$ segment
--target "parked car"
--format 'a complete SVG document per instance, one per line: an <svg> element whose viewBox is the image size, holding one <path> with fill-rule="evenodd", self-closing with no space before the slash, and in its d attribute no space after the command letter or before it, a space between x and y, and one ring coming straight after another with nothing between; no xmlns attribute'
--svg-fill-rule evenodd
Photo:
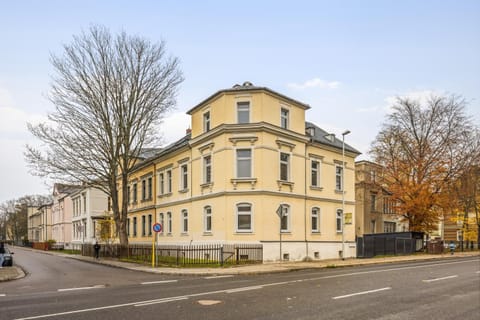
<svg viewBox="0 0 480 320"><path fill-rule="evenodd" d="M3 252L3 261L2 266L4 267L9 266L13 266L13 254L15 254L8 249L9 248L4 248L5 252L4 254Z"/></svg>

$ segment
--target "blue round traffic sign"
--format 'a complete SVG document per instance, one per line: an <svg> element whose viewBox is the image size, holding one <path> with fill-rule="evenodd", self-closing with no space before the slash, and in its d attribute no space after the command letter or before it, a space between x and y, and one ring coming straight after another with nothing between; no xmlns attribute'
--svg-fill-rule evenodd
<svg viewBox="0 0 480 320"><path fill-rule="evenodd" d="M162 225L159 223L155 223L152 228L153 228L153 231L158 233L159 232L163 231L162 230Z"/></svg>

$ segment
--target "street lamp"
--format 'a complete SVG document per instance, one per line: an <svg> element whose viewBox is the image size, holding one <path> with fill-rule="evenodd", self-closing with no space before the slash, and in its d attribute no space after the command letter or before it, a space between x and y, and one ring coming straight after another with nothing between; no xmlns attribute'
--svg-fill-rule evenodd
<svg viewBox="0 0 480 320"><path fill-rule="evenodd" d="M344 233L345 221L345 195L344 197L345 191L345 182L344 178L345 174L345 136L349 134L350 132L351 131L347 130L342 133L342 217L341 221L342 225L342 260L346 259L345 258L345 237Z"/></svg>

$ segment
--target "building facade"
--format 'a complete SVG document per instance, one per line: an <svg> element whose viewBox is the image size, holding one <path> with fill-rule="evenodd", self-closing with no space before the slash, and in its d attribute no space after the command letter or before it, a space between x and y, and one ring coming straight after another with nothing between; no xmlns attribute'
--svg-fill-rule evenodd
<svg viewBox="0 0 480 320"><path fill-rule="evenodd" d="M71 248L72 236L72 215L73 211L72 198L69 196L81 188L78 186L67 185L56 183L53 189L53 200L51 212L52 239L56 242L57 247Z"/></svg>
<svg viewBox="0 0 480 320"><path fill-rule="evenodd" d="M408 231L408 224L395 210L395 204L390 194L382 184L381 178L382 176L382 166L369 161L359 161L355 163L355 188L356 214L355 218L356 222L356 235L361 236L365 234L403 232Z"/></svg>
<svg viewBox="0 0 480 320"><path fill-rule="evenodd" d="M218 91L188 111L191 118L191 128L185 137L163 149L155 155L137 164L134 172L129 178L129 197L128 230L130 243L152 243L152 224L158 222L164 227L158 234L158 244L236 243L263 243L264 261L338 258L340 256L351 257L355 255L355 221L352 217L355 211L355 158L360 152L306 120L305 113L309 106L265 87L257 87L247 82L229 89Z"/></svg>
<svg viewBox="0 0 480 320"><path fill-rule="evenodd" d="M69 195L72 200L72 241L73 247L77 248L82 244L88 243L92 244L99 239L96 233L98 219L103 219L108 212L108 196L101 190L89 187L90 188L81 188Z"/></svg>

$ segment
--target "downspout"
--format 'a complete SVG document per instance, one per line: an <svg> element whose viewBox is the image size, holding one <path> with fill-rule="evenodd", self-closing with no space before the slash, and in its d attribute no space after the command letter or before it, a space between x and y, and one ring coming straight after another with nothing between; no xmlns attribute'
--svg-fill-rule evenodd
<svg viewBox="0 0 480 320"><path fill-rule="evenodd" d="M305 258L308 262L309 254L308 246L307 233L307 220L308 222L307 215L307 183L308 185L307 177L308 177L307 173L308 163L307 152L307 148L311 139L310 137L309 143L308 141L305 145L304 156L305 161L304 176L304 234L305 250L306 254Z"/></svg>

